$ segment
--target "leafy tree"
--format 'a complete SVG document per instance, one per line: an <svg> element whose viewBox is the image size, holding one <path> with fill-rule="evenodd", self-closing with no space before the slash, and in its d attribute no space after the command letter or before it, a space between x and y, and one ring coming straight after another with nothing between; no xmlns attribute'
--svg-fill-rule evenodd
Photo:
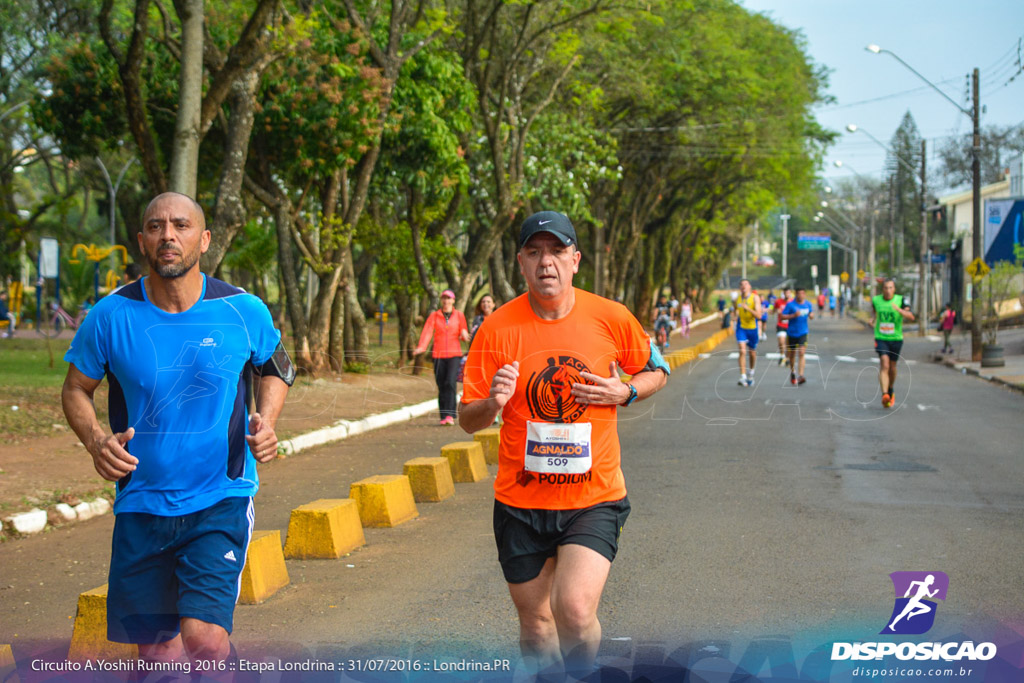
<svg viewBox="0 0 1024 683"><path fill-rule="evenodd" d="M890 179L890 269L894 272L901 271L903 261L907 253L914 253L920 231L921 208L924 200L921 195L919 178L914 173L921 165L921 138L912 115L908 110L890 141L886 164Z"/></svg>
<svg viewBox="0 0 1024 683"><path fill-rule="evenodd" d="M58 3L11 0L0 5L0 252L0 283L19 276L19 257L23 252L22 245L27 243L30 251L34 250L32 234L45 224L58 236L74 204L73 197L81 189L81 179L62 156L59 149L33 119L31 103L46 83L38 70L39 63L51 53L60 32L73 30L83 21L79 2ZM54 212L63 215L63 220L52 220Z"/></svg>
<svg viewBox="0 0 1024 683"><path fill-rule="evenodd" d="M1007 163L1010 157L1024 153L1024 123L1006 126L984 126L981 131L981 177L983 185L1003 181ZM968 186L972 183L973 146L972 135L968 134L950 138L938 148L939 164L939 175L945 185L950 188Z"/></svg>
<svg viewBox="0 0 1024 683"><path fill-rule="evenodd" d="M618 35L594 47L606 56L600 63L609 65L603 82L609 99L607 126L618 134L623 181L593 193L594 215L603 218L604 243L610 247L604 293L625 299L643 319L662 283L670 282L677 293L699 290L715 278L740 240L741 230L774 205L778 196L801 197L811 188L823 146L833 137L814 121L809 108L821 99L826 75L807 60L802 37L729 1L701 0L696 2L665 4L651 21L637 22L635 34Z"/></svg>

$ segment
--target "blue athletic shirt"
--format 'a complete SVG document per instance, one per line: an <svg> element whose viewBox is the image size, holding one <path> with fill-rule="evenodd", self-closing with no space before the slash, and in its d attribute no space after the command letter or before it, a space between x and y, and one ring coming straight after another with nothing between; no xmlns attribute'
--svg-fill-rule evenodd
<svg viewBox="0 0 1024 683"><path fill-rule="evenodd" d="M799 303L795 299L787 303L781 314L788 315L799 312L803 314L795 318L789 319L789 324L787 330L787 337L800 337L808 334L809 328L808 324L809 316L813 309L811 302L805 300L803 303Z"/></svg>
<svg viewBox="0 0 1024 683"><path fill-rule="evenodd" d="M135 435L124 447L139 460L137 468L118 482L114 511L179 516L203 510L230 496L252 496L258 488L256 463L244 438L248 432L248 399L252 368L268 362L281 339L264 302L243 290L204 274L202 297L188 310L174 315L149 302L142 279L101 299L80 326L64 359L93 380L107 377L109 385L109 422L114 434L134 426Z"/></svg>

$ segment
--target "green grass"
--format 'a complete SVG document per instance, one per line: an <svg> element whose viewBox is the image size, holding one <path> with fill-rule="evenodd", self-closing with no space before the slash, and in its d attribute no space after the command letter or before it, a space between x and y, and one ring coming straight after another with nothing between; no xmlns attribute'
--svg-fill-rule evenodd
<svg viewBox="0 0 1024 683"><path fill-rule="evenodd" d="M24 331L23 336L0 340L0 375L4 388L0 398L0 437L28 438L56 434L54 425L67 426L61 405L60 392L69 365L62 359L71 342L67 339L49 340ZM106 415L106 399L97 396L97 412L102 420ZM53 367L49 367L51 350L53 355Z"/></svg>
<svg viewBox="0 0 1024 683"><path fill-rule="evenodd" d="M69 365L62 359L70 344L70 339L57 339L49 340L49 345L53 355L53 367L50 367L50 352L47 348L48 339L36 336L34 332L19 332L19 336L9 339L0 339L0 371L5 387L61 387Z"/></svg>

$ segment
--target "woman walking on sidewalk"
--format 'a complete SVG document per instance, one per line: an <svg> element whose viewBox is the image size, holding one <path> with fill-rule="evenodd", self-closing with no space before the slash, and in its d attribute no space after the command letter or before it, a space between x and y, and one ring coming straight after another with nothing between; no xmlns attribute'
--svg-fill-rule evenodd
<svg viewBox="0 0 1024 683"><path fill-rule="evenodd" d="M456 416L456 401L458 374L461 365L462 351L461 342L470 340L467 322L461 311L455 310L455 293L451 290L445 290L441 295L441 308L428 316L417 347L414 352L415 356L426 352L432 337L434 341L432 354L435 379L438 387L440 419L440 425L454 425Z"/></svg>
<svg viewBox="0 0 1024 683"><path fill-rule="evenodd" d="M945 308L940 317L939 328L943 333L944 339L944 343L942 353L952 353L953 350L950 343L951 334L954 328L955 323L956 313L952 308L952 304L947 302Z"/></svg>

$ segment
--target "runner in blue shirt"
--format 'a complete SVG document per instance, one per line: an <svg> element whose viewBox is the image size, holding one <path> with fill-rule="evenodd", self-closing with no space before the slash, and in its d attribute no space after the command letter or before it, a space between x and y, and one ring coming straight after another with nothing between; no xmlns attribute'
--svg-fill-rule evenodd
<svg viewBox="0 0 1024 683"><path fill-rule="evenodd" d="M199 660L222 662L234 654L229 641L238 589L253 523L252 497L258 487L256 463L274 459L277 448L275 424L295 374L265 305L257 298L200 272L199 259L211 242L201 207L186 195L167 193L157 196L146 209L138 246L150 265L150 274L98 302L79 329L64 359L70 363L62 394L65 417L93 458L98 474L117 483L107 605L108 639L138 645L140 656L150 661ZM104 376L108 379L111 434L98 423L93 402L94 393ZM249 416L248 397L252 385L257 410Z"/></svg>
<svg viewBox="0 0 1024 683"><path fill-rule="evenodd" d="M791 384L804 384L806 380L804 375L805 369L805 355L809 326L808 321L814 317L813 305L806 300L806 289L798 286L795 290L795 298L785 306L779 316L780 319L788 321L787 335L788 359L791 370L790 378ZM799 365L794 363L795 355L799 355Z"/></svg>

